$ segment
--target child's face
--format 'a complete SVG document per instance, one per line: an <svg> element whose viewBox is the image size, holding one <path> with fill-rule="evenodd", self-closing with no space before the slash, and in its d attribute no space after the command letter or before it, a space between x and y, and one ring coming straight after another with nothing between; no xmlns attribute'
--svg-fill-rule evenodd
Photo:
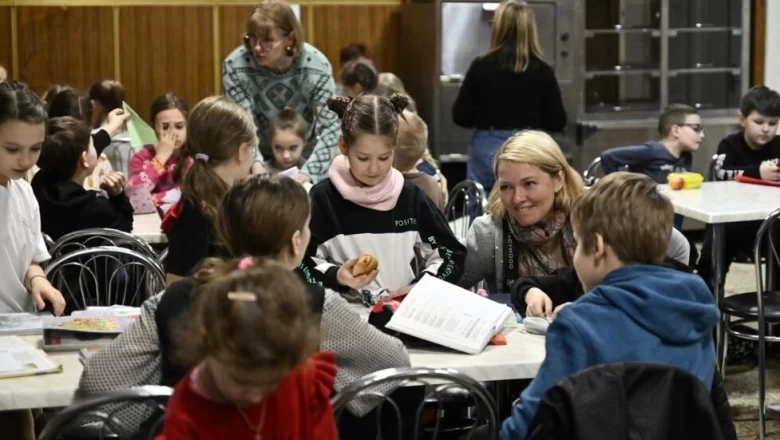
<svg viewBox="0 0 780 440"><path fill-rule="evenodd" d="M295 258L294 267L298 267L301 263L303 259L311 238L310 223L310 215L306 221L302 230L299 231L293 236L292 241L293 254Z"/></svg>
<svg viewBox="0 0 780 440"><path fill-rule="evenodd" d="M272 148L275 161L281 170L285 170L297 165L300 163L301 156L304 145L304 141L291 129L285 130L275 129L272 141Z"/></svg>
<svg viewBox="0 0 780 440"><path fill-rule="evenodd" d="M598 263L600 257L603 253L603 239L597 234L596 249L589 252L585 250L581 243L580 238L575 228L574 235L577 244L573 260L573 264L584 291L588 292L601 283L605 275L603 265Z"/></svg>
<svg viewBox="0 0 780 440"><path fill-rule="evenodd" d="M7 185L8 181L23 178L26 174L36 163L40 155L42 146L45 136L45 123L29 123L17 120L13 120L0 125L0 184Z"/></svg>
<svg viewBox="0 0 780 440"><path fill-rule="evenodd" d="M702 124L701 118L699 115L691 114L686 116L684 124L680 125L677 131L677 139L683 151L694 152L698 150L705 136Z"/></svg>
<svg viewBox="0 0 780 440"><path fill-rule="evenodd" d="M176 136L176 140L174 144L175 148L179 149L186 140L187 133L186 128L186 119L180 110L176 109L170 109L158 113L155 118L155 131L159 139L164 132L173 132Z"/></svg>
<svg viewBox="0 0 780 440"><path fill-rule="evenodd" d="M778 126L779 117L769 117L754 111L747 116L740 115L739 121L745 132L745 137L749 145L756 147L762 147L771 141L775 137Z"/></svg>
<svg viewBox="0 0 780 440"><path fill-rule="evenodd" d="M351 86L344 85L344 91L346 92L348 96L354 99L361 95L362 92L363 94L363 89L361 85L359 84L355 84Z"/></svg>
<svg viewBox="0 0 780 440"><path fill-rule="evenodd" d="M90 101L92 107L91 112L91 122L92 128L98 128L102 123L106 113L104 108L99 102L95 100Z"/></svg>
<svg viewBox="0 0 780 440"><path fill-rule="evenodd" d="M352 174L362 184L368 186L374 186L384 179L391 170L393 161L394 147L388 137L367 134L363 134L358 137L353 144L348 147L340 140L340 148L343 154L347 156Z"/></svg>
<svg viewBox="0 0 780 440"><path fill-rule="evenodd" d="M508 213L522 226L530 226L538 223L543 220L552 212L556 193L562 190L564 180L559 176L553 176L543 171L537 166L525 163L506 161L499 162L496 185L499 189L501 201Z"/></svg>
<svg viewBox="0 0 780 440"><path fill-rule="evenodd" d="M3 81L7 80L7 72L5 68L1 66L0 67L0 82L5 82Z"/></svg>
<svg viewBox="0 0 780 440"><path fill-rule="evenodd" d="M93 143L91 136L90 135L90 139L88 148L84 155L83 159L84 159L85 170L87 174L91 174L94 170L97 164L98 159L96 150Z"/></svg>
<svg viewBox="0 0 780 440"><path fill-rule="evenodd" d="M206 359L215 387L223 399L240 408L244 408L261 402L263 398L271 393L286 374L275 369L266 370L261 368L248 370L225 364L212 357Z"/></svg>

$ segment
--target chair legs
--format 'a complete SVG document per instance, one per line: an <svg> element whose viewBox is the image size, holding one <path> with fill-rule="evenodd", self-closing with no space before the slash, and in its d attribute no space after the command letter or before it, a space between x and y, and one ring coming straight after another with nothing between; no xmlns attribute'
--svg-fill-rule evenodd
<svg viewBox="0 0 780 440"><path fill-rule="evenodd" d="M759 400L759 440L765 440L765 386L766 364L765 339L762 331L759 331L758 342L759 371L758 384L759 388L758 392Z"/></svg>
<svg viewBox="0 0 780 440"><path fill-rule="evenodd" d="M717 360L720 362L720 367L719 370L723 381L726 377L726 372L728 352L728 333L724 332L721 340L722 342L722 346L720 349L721 352ZM722 328L725 324L725 319L729 318L727 315L720 324Z"/></svg>

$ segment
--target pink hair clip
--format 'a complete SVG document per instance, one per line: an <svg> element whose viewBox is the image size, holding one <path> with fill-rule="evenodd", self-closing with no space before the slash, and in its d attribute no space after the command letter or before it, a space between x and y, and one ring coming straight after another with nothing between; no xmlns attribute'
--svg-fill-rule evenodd
<svg viewBox="0 0 780 440"><path fill-rule="evenodd" d="M251 257L245 257L239 261L238 267L240 270L244 270L252 266L253 265L253 261Z"/></svg>

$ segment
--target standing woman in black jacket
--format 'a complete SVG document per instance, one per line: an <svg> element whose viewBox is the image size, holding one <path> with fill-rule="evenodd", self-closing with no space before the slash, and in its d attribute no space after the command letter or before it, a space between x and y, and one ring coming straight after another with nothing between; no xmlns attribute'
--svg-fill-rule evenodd
<svg viewBox="0 0 780 440"><path fill-rule="evenodd" d="M490 50L473 61L467 72L452 111L454 123L465 128L476 128L469 150L467 177L482 184L488 193L494 184L492 160L495 153L503 142L519 130L532 129L554 132L561 132L566 125L566 114L563 106L560 89L552 67L543 61L533 12L527 2L520 0L504 0L494 14Z"/></svg>

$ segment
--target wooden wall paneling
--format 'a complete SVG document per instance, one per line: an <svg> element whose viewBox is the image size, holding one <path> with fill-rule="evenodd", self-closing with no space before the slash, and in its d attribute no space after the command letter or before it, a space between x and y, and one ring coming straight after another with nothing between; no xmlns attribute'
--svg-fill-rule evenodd
<svg viewBox="0 0 780 440"><path fill-rule="evenodd" d="M13 54L11 31L11 21L12 7L8 6L0 7L0 66L3 66L7 72L8 77L11 78L13 73L12 70L12 52Z"/></svg>
<svg viewBox="0 0 780 440"><path fill-rule="evenodd" d="M85 90L96 80L104 78L112 78L114 73L113 35L112 12L111 8L101 7L18 7L17 12L19 79L27 82L37 93L43 93L51 84L67 84Z"/></svg>
<svg viewBox="0 0 780 440"><path fill-rule="evenodd" d="M752 0L752 26L751 63L752 61L751 85L763 84L765 80L765 56L766 44L765 40L766 36L766 4L767 0Z"/></svg>
<svg viewBox="0 0 780 440"><path fill-rule="evenodd" d="M364 42L372 53L377 69L381 71L398 72L399 62L398 33L399 27L400 5L361 5L357 6L335 5L322 5L316 4L311 7L313 18L312 43L328 57L334 67L334 76L337 81L340 70L339 56L341 48L345 45L352 42Z"/></svg>
<svg viewBox="0 0 780 440"><path fill-rule="evenodd" d="M165 6L135 7L129 6L119 8L121 78L126 90L126 101L147 120L151 103L158 96L168 91L178 94L192 107L201 99L214 93L214 63L212 6Z"/></svg>

